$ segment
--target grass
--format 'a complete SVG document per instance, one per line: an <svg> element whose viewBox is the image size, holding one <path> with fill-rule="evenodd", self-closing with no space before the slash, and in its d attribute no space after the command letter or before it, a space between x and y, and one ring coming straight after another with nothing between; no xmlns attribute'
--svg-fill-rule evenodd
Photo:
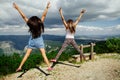
<svg viewBox="0 0 120 80"><path fill-rule="evenodd" d="M97 55L101 58L107 58L116 59L120 60L120 54L116 53L105 53L103 54L99 54Z"/></svg>

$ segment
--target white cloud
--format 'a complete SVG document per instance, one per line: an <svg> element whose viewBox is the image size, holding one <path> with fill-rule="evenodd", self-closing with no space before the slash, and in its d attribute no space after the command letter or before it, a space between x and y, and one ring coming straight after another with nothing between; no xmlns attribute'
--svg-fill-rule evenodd
<svg viewBox="0 0 120 80"><path fill-rule="evenodd" d="M78 25L76 29L76 34L74 35L115 35L120 34L120 25L108 27L103 27L89 26L84 26ZM23 25L21 26L15 25L13 26L14 25L10 26L0 27L0 34L2 35L6 35L8 34L11 35L9 34L14 35L20 35L29 34L28 31L28 27ZM64 36L66 32L65 33L65 28L63 26L61 27L58 26L62 26L60 25L56 26L58 25L54 25L53 24L54 28L45 28L45 33L43 34L58 35L63 35Z"/></svg>
<svg viewBox="0 0 120 80"><path fill-rule="evenodd" d="M0 27L0 35L21 35L28 34L28 27L27 27L23 25L24 26L12 25L11 26L7 25L9 26Z"/></svg>
<svg viewBox="0 0 120 80"><path fill-rule="evenodd" d="M118 14L120 17L120 4L119 6L120 0L98 0L94 1L86 0L82 1L84 0L76 0L72 1L66 0L47 0L47 1L41 0L35 0L37 1L31 0L33 1L29 0L30 1L26 0L15 0L11 2L10 0L4 0L6 1L1 0L0 3L1 1L0 10L1 11L0 14L1 16L0 16L0 20L5 20L10 19L14 17L19 18L19 16L15 16L19 14L15 11L15 10L12 5L13 2L16 2L26 15L29 16L36 15L41 16L42 13L46 6L47 2L48 1L50 1L51 3L51 8L49 9L49 13L47 17L50 18L57 18L59 17L58 12L59 14L58 10L61 6L63 9L64 14L65 12L65 16L70 16L70 18L72 17L76 18L79 14L81 9L84 8L86 8L87 11L85 17L84 15L85 19L94 20L94 19L98 20L101 19L118 18ZM102 14L102 18L100 18L101 16Z"/></svg>
<svg viewBox="0 0 120 80"><path fill-rule="evenodd" d="M7 0L1 0L0 3L0 34L15 34L16 31L16 34L25 34L27 33L27 29L25 27L25 30L23 25L23 27L19 27L20 26L25 24L21 17L15 9L13 8L12 3L15 2L18 4L18 5L26 15L27 16L29 17L34 15L42 17L41 16L42 14L44 9L45 9L47 2L50 1L51 3L51 7L48 12L46 20L48 20L46 23L48 26L48 23L47 22L49 22L49 25L55 27L59 25L54 25L58 23L61 24L63 24L58 22L60 20L59 11L58 11L60 7L62 7L64 16L65 16L65 19L70 18L76 19L76 16L77 18L79 14L81 9L84 8L87 10L87 11L82 18L82 19L84 22L91 21L103 20L118 19L120 15L120 4L119 6L120 0L97 0L93 1L87 0L72 0L74 1L66 0L34 0L13 0L15 1ZM86 34L110 34L119 34L120 27L117 23L116 26L113 27L109 26L106 28L102 27L90 26L78 26L77 30L80 30L75 34L81 34L79 35ZM45 29L47 34L56 34L54 33L61 35L62 33L62 36L65 32L64 33L61 31L65 31L63 27L61 28L47 28ZM19 25L18 27L14 25Z"/></svg>
<svg viewBox="0 0 120 80"><path fill-rule="evenodd" d="M76 29L76 35L115 35L120 34L120 25L116 26L107 27L103 27L89 26L84 26L78 25ZM51 28L44 29L47 31L44 33L48 34L59 35L65 35L65 28L61 27L63 28L55 28L49 29Z"/></svg>
<svg viewBox="0 0 120 80"><path fill-rule="evenodd" d="M65 33L65 28L61 27L62 28L45 28L45 34L56 35L64 35Z"/></svg>
<svg viewBox="0 0 120 80"><path fill-rule="evenodd" d="M96 18L101 19L105 19L109 17L106 15L98 15L98 17Z"/></svg>
<svg viewBox="0 0 120 80"><path fill-rule="evenodd" d="M76 34L79 35L115 35L120 34L120 25L116 26L106 27L102 27L88 26L79 26L78 25L77 30Z"/></svg>
<svg viewBox="0 0 120 80"><path fill-rule="evenodd" d="M120 30L120 26L119 24L116 28L116 30Z"/></svg>

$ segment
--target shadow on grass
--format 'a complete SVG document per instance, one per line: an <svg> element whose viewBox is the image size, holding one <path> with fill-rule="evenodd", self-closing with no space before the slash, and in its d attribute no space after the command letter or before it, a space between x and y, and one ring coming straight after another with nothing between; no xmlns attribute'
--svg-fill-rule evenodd
<svg viewBox="0 0 120 80"><path fill-rule="evenodd" d="M54 68L56 64L60 64L70 66L78 68L81 66L77 66L72 64L60 62L54 62L51 67Z"/></svg>
<svg viewBox="0 0 120 80"><path fill-rule="evenodd" d="M37 67L33 67L41 72L46 76L50 75L51 74L47 73L38 67L36 66ZM28 70L29 72L29 69L25 70L23 70L23 72L16 78L21 78Z"/></svg>

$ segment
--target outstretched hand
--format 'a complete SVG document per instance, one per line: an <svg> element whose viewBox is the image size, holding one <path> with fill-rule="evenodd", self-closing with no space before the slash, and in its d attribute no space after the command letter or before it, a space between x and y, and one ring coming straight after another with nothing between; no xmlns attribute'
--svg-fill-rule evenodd
<svg viewBox="0 0 120 80"><path fill-rule="evenodd" d="M13 3L13 7L16 9L18 9L18 7L16 3Z"/></svg>
<svg viewBox="0 0 120 80"><path fill-rule="evenodd" d="M82 9L81 13L85 13L87 11L84 9Z"/></svg>
<svg viewBox="0 0 120 80"><path fill-rule="evenodd" d="M59 10L60 14L62 12L62 8L60 8Z"/></svg>
<svg viewBox="0 0 120 80"><path fill-rule="evenodd" d="M47 8L50 8L50 2L47 3Z"/></svg>

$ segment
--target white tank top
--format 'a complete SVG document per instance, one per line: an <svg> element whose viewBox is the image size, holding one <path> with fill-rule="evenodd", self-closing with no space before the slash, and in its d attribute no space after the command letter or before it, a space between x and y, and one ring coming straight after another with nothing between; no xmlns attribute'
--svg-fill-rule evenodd
<svg viewBox="0 0 120 80"><path fill-rule="evenodd" d="M66 29L66 38L74 38L74 33L71 33L69 29Z"/></svg>

